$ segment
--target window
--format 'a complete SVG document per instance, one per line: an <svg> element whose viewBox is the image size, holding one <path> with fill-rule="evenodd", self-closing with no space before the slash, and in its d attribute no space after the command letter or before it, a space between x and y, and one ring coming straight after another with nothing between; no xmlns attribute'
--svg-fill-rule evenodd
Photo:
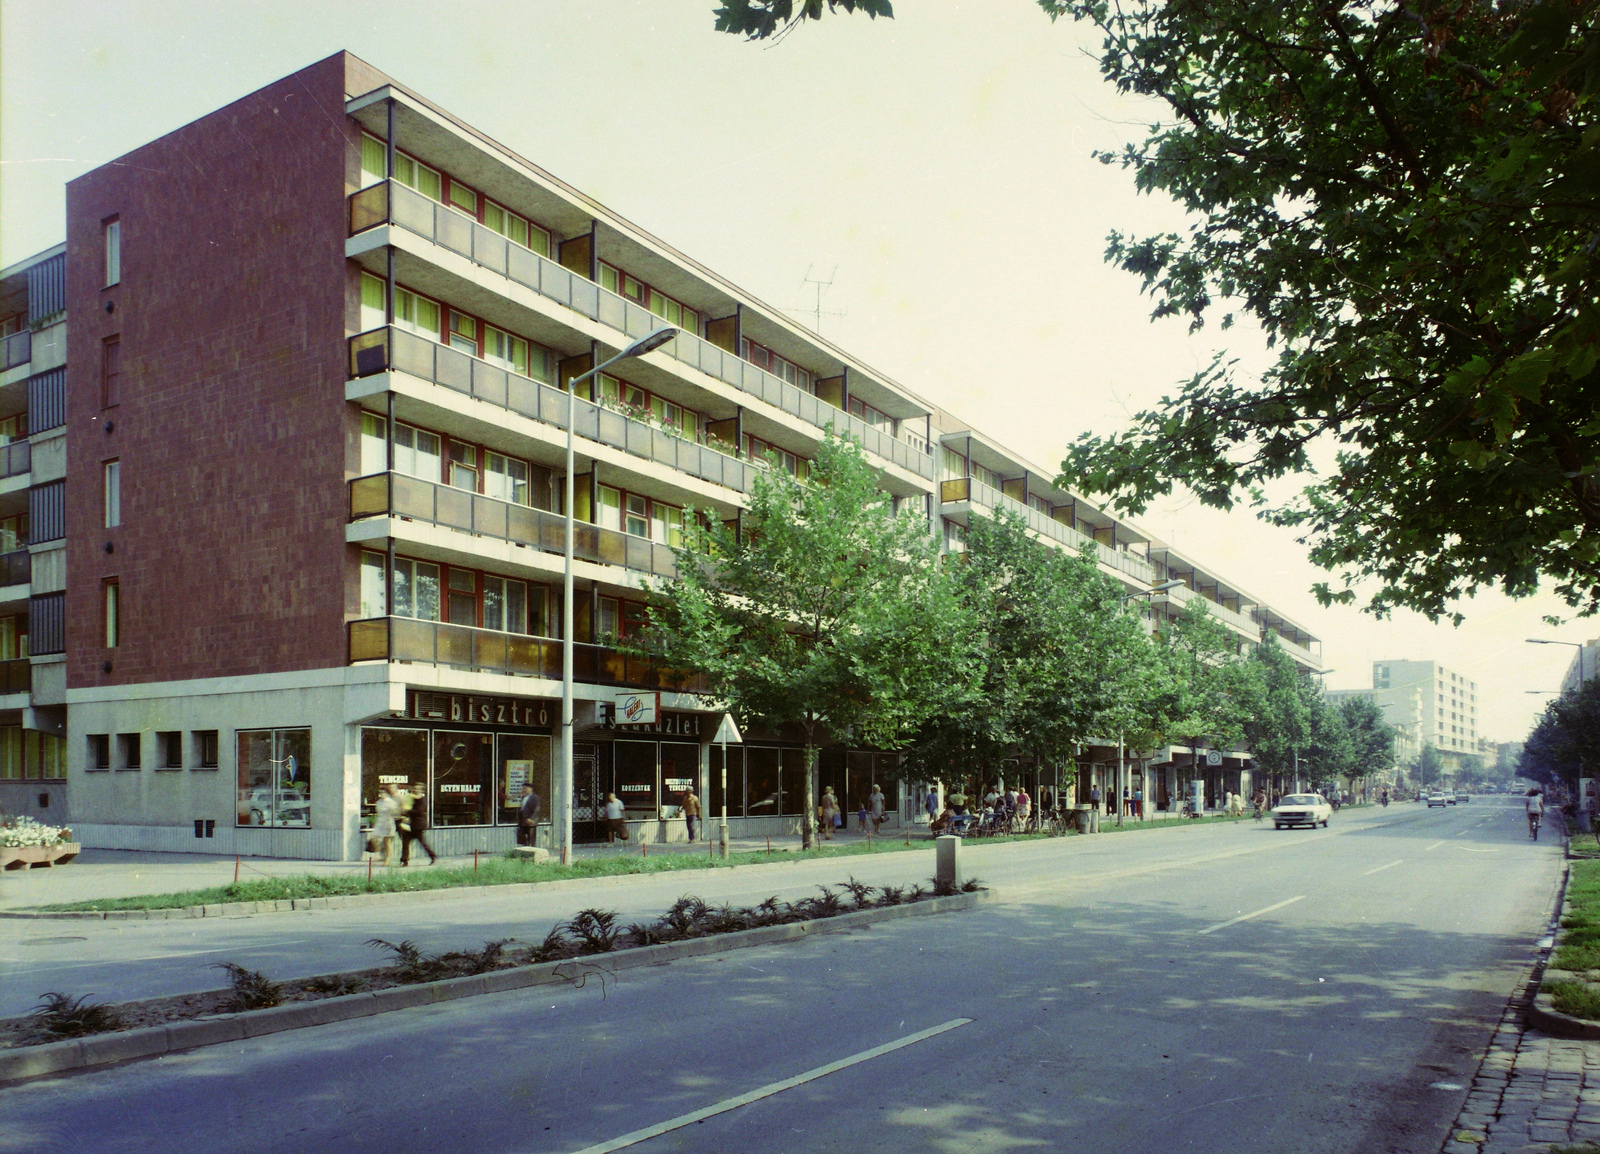
<svg viewBox="0 0 1600 1154"><path fill-rule="evenodd" d="M699 336L699 315L695 310L641 282L611 265L601 262L600 267L600 282L602 287L642 305L671 324L682 328Z"/></svg>
<svg viewBox="0 0 1600 1154"><path fill-rule="evenodd" d="M179 769L183 767L182 748L182 731L162 731L157 733L157 745L159 760L159 768L168 769Z"/></svg>
<svg viewBox="0 0 1600 1154"><path fill-rule="evenodd" d="M218 731L214 730L193 731L193 735L198 757L198 769L214 769L218 767L220 743Z"/></svg>
<svg viewBox="0 0 1600 1154"><path fill-rule="evenodd" d="M311 732L309 728L244 731L238 733L237 824L241 826L306 827L310 825Z"/></svg>
<svg viewBox="0 0 1600 1154"><path fill-rule="evenodd" d="M530 503L528 482L529 472L527 463L492 452L486 452L485 458L484 491L486 495L510 502L525 505Z"/></svg>
<svg viewBox="0 0 1600 1154"><path fill-rule="evenodd" d="M34 781L60 779L66 777L64 759L65 739L55 735L24 729L19 725L0 726L0 781Z"/></svg>
<svg viewBox="0 0 1600 1154"><path fill-rule="evenodd" d="M449 623L474 627L479 625L476 575L471 571L451 566L448 573L449 603Z"/></svg>
<svg viewBox="0 0 1600 1154"><path fill-rule="evenodd" d="M362 619L386 616L385 557L381 554L363 551L360 578L360 615Z"/></svg>
<svg viewBox="0 0 1600 1154"><path fill-rule="evenodd" d="M103 486L104 500L104 514L105 528L120 526L120 460L112 460L103 463L104 482Z"/></svg>
<svg viewBox="0 0 1600 1154"><path fill-rule="evenodd" d="M27 429L27 414L18 414L0 421L0 445L7 445L26 438L28 434Z"/></svg>
<svg viewBox="0 0 1600 1154"><path fill-rule="evenodd" d="M551 238L548 231L503 207L492 202L486 202L482 221L491 229L523 247L549 259L551 252Z"/></svg>
<svg viewBox="0 0 1600 1154"><path fill-rule="evenodd" d="M439 565L400 558L396 560L394 576L395 615L434 621L440 620L440 598Z"/></svg>
<svg viewBox="0 0 1600 1154"><path fill-rule="evenodd" d="M523 582L486 575L482 578L483 590L482 624L484 628L513 633L525 634L531 632L529 628L527 585Z"/></svg>
<svg viewBox="0 0 1600 1154"><path fill-rule="evenodd" d="M448 484L456 488L476 492L478 488L478 451L475 446L452 440L449 447L450 460Z"/></svg>
<svg viewBox="0 0 1600 1154"><path fill-rule="evenodd" d="M112 217L103 224L104 250L104 287L111 287L120 283L120 218Z"/></svg>
<svg viewBox="0 0 1600 1154"><path fill-rule="evenodd" d="M26 616L17 615L0 618L0 662L25 658L29 655L27 626L28 621Z"/></svg>
<svg viewBox="0 0 1600 1154"><path fill-rule="evenodd" d="M442 201L442 180L439 172L402 153L396 153L394 178L400 183L412 188L433 200Z"/></svg>
<svg viewBox="0 0 1600 1154"><path fill-rule="evenodd" d="M442 307L436 302L407 290L396 287L395 295L395 326L438 340L441 336Z"/></svg>
<svg viewBox="0 0 1600 1154"><path fill-rule="evenodd" d="M450 309L450 330L448 336L448 344L453 348L459 349L475 357L478 356L480 346L478 338L478 321L469 315Z"/></svg>
<svg viewBox="0 0 1600 1154"><path fill-rule="evenodd" d="M525 376L530 376L529 353L529 344L526 340L511 335L493 326L484 325L484 360Z"/></svg>
<svg viewBox="0 0 1600 1154"><path fill-rule="evenodd" d="M382 278L364 272L361 279L361 300L360 331L365 332L384 326L387 322L386 301L386 283Z"/></svg>
<svg viewBox="0 0 1600 1154"><path fill-rule="evenodd" d="M126 770L137 770L142 768L141 739L142 733L118 733L118 750L120 762L118 768Z"/></svg>
<svg viewBox="0 0 1600 1154"><path fill-rule="evenodd" d="M87 762L87 768L98 770L109 770L111 766L110 739L110 734L88 734L86 754Z"/></svg>
<svg viewBox="0 0 1600 1154"><path fill-rule="evenodd" d="M618 531L622 530L621 507L621 494L619 490L605 486L599 486L599 508L596 523L602 527Z"/></svg>
<svg viewBox="0 0 1600 1154"><path fill-rule="evenodd" d="M813 388L813 375L808 371L803 369L768 349L746 338L742 343L741 355L748 361L789 383L810 392Z"/></svg>
<svg viewBox="0 0 1600 1154"><path fill-rule="evenodd" d="M441 476L441 438L436 434L397 423L395 438L395 471L437 482ZM364 412L362 416L361 443L361 464L362 476L387 471L386 423L384 417Z"/></svg>
<svg viewBox="0 0 1600 1154"><path fill-rule="evenodd" d="M120 335L115 335L102 340L102 394L101 401L103 409L120 404Z"/></svg>
<svg viewBox="0 0 1600 1154"><path fill-rule="evenodd" d="M102 582L103 603L104 647L109 648L117 648L120 642L120 584L118 578L110 578Z"/></svg>
<svg viewBox="0 0 1600 1154"><path fill-rule="evenodd" d="M365 188L384 179L387 175L387 147L385 141L371 135L363 133L361 141L361 186Z"/></svg>
<svg viewBox="0 0 1600 1154"><path fill-rule="evenodd" d="M14 552L26 548L28 541L28 515L24 513L0 519L0 553Z"/></svg>
<svg viewBox="0 0 1600 1154"><path fill-rule="evenodd" d="M631 535L645 537L649 536L648 501L645 497L635 494L629 494L626 499L626 513L624 531Z"/></svg>

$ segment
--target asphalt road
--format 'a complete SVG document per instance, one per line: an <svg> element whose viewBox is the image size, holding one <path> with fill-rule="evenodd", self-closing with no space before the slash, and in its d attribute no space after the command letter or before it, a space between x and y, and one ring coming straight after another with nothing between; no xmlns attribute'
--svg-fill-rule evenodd
<svg viewBox="0 0 1600 1154"><path fill-rule="evenodd" d="M577 987L500 995L280 1035L0 1090L0 1151L45 1149L290 1151L697 1151L932 1150L1435 1152L1464 1095L1462 1088L1551 911L1561 852L1553 839L1531 844L1512 804L1484 801L1442 811L1409 805L1338 815L1329 831L1281 831L1248 823L979 849L968 860L1003 899L974 911L663 966ZM106 924L93 941L95 976L193 973L198 959L150 932L202 934L186 947L255 961L277 947L308 964L335 956L344 937L407 925L457 944L507 932L503 898L386 910L379 928L370 910L191 923ZM681 876L523 900L658 909L689 887ZM808 864L701 876L756 897L813 883ZM915 853L862 862L863 881L926 876L928 857ZM676 1120L684 1123L624 1148L614 1138ZM552 918L542 907L514 911L535 933ZM162 943L182 958L134 962ZM744 1104L707 1116L695 1113L744 1095Z"/></svg>

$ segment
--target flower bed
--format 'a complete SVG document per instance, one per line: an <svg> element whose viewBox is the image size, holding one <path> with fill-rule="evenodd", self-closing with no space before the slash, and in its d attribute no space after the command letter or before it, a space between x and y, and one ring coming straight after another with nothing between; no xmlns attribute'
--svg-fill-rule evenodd
<svg viewBox="0 0 1600 1154"><path fill-rule="evenodd" d="M81 846L72 840L72 832L69 828L44 825L29 817L20 817L0 822L0 869L13 870L68 863L78 855Z"/></svg>

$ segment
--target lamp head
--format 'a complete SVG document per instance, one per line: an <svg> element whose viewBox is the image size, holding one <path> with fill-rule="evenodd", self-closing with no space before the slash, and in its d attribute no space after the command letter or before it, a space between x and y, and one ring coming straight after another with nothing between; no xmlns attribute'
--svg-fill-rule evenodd
<svg viewBox="0 0 1600 1154"><path fill-rule="evenodd" d="M675 326L664 326L634 341L623 350L619 359L637 357L660 347L677 336L679 331Z"/></svg>

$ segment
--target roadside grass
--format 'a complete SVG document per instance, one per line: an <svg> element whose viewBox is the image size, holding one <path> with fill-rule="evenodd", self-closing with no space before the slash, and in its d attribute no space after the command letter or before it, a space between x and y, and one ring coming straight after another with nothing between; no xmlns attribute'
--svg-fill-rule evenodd
<svg viewBox="0 0 1600 1154"><path fill-rule="evenodd" d="M1561 945L1550 958L1549 969L1574 975L1574 977L1549 977L1543 984L1544 992L1550 993L1555 1010L1580 1018L1600 1021L1600 986L1583 978L1600 969L1600 861L1580 861L1572 864L1566 892L1566 908L1561 921Z"/></svg>
<svg viewBox="0 0 1600 1154"><path fill-rule="evenodd" d="M932 849L927 838L906 843L886 838L840 846L827 846L811 851L785 850L736 852L725 859L680 852L662 853L654 857L618 856L580 859L567 867L551 862L536 863L499 857L482 859L476 868L469 866L414 870L385 869L369 878L364 874L262 877L225 885L168 893L56 903L32 908L47 912L92 912L183 908L192 906L273 901L379 893L412 892L437 889L549 882L559 880L730 868L769 863L800 862ZM1026 834L983 839L985 843L1043 840L1050 834Z"/></svg>
<svg viewBox="0 0 1600 1154"><path fill-rule="evenodd" d="M1584 834L1579 833L1571 835L1568 845L1568 856L1575 859L1600 859L1600 839L1594 833Z"/></svg>
<svg viewBox="0 0 1600 1154"><path fill-rule="evenodd" d="M484 857L478 865L414 870L384 869L368 879L365 873L263 877L218 886L166 893L48 904L30 908L43 912L94 912L171 909L194 906L260 902L556 881L560 880L729 868L779 862L794 862L931 849L931 842L923 835L907 844L892 837L804 851L788 849L733 852L727 859L677 851L646 858L625 852L612 856L580 859L567 866L552 862L537 863L502 857ZM1195 819L1125 820L1121 827L1102 816L1101 834L1250 821L1249 813L1242 816L1213 815ZM1073 830L1064 835L1037 833L994 836L969 841L972 846L1045 840L1056 836L1081 837Z"/></svg>
<svg viewBox="0 0 1600 1154"><path fill-rule="evenodd" d="M1559 980L1545 984L1544 989L1552 996L1552 1004L1558 1012L1589 1020L1600 1019L1600 989L1587 983L1567 980Z"/></svg>

